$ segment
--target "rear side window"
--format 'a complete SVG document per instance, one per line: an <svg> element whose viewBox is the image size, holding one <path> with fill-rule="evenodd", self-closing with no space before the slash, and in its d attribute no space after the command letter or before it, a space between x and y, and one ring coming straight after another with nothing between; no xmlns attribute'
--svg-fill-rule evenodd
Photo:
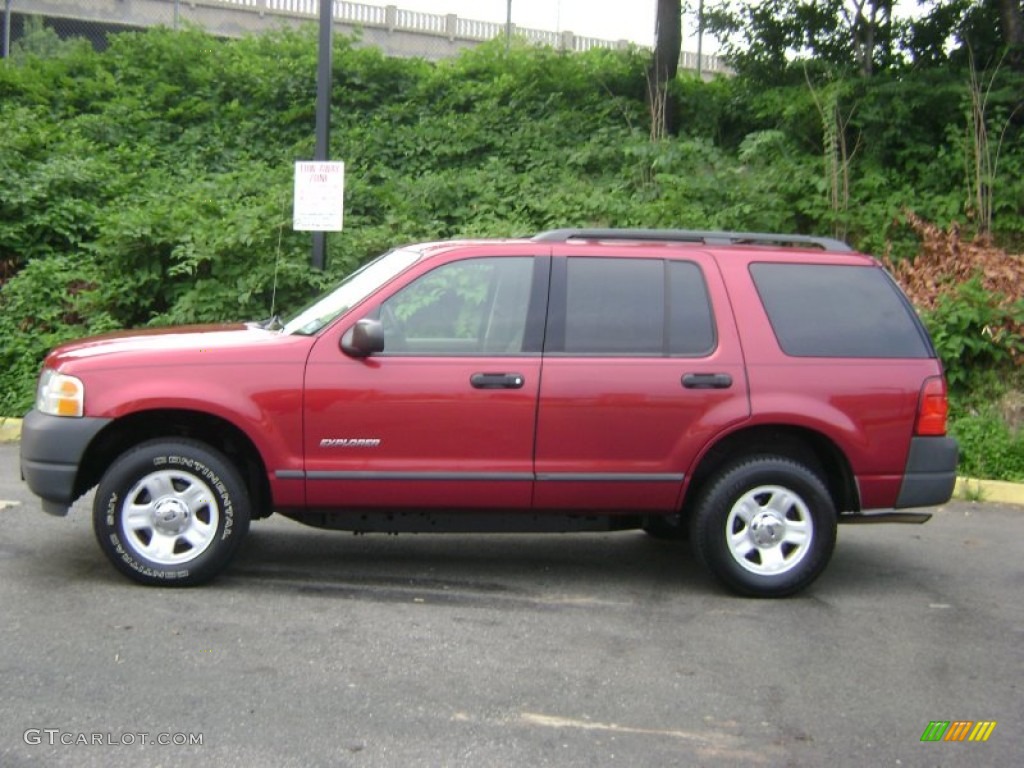
<svg viewBox="0 0 1024 768"><path fill-rule="evenodd" d="M690 356L709 354L715 346L715 331L712 319L712 312L703 275L699 267L693 262L668 262L667 271L670 290L670 299L668 323L669 333L669 353Z"/></svg>
<svg viewBox="0 0 1024 768"><path fill-rule="evenodd" d="M897 358L926 358L932 356L930 345L910 305L887 274L879 268L857 266L757 263L750 266L751 274L781 348L787 355L812 357Z"/></svg>
<svg viewBox="0 0 1024 768"><path fill-rule="evenodd" d="M665 298L663 261L657 260L637 260L574 258L568 261L565 340L565 351L573 353L658 354L662 353Z"/></svg>
<svg viewBox="0 0 1024 768"><path fill-rule="evenodd" d="M703 275L696 263L657 259L573 257L567 260L564 329L556 320L547 350L572 354L621 355L704 355L710 353L716 344L711 308Z"/></svg>

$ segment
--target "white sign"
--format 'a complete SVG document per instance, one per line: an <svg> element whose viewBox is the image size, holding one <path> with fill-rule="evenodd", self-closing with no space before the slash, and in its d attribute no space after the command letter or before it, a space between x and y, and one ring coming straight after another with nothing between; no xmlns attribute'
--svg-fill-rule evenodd
<svg viewBox="0 0 1024 768"><path fill-rule="evenodd" d="M344 163L323 161L297 161L295 165L293 219L293 229L300 231L341 231L343 227L344 180Z"/></svg>

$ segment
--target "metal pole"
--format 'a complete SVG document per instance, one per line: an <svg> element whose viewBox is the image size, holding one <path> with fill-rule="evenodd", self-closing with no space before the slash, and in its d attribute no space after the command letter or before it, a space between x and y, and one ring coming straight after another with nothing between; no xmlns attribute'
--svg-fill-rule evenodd
<svg viewBox="0 0 1024 768"><path fill-rule="evenodd" d="M698 78L702 78L702 47L704 27L704 0L700 0L698 7L698 30L697 53L697 72Z"/></svg>
<svg viewBox="0 0 1024 768"><path fill-rule="evenodd" d="M507 9L506 32L506 51L507 53L510 49L512 34L512 0L507 0Z"/></svg>
<svg viewBox="0 0 1024 768"><path fill-rule="evenodd" d="M179 27L180 9L180 0L175 0L174 4L173 27L176 31Z"/></svg>
<svg viewBox="0 0 1024 768"><path fill-rule="evenodd" d="M318 56L316 109L315 143L314 161L327 161L329 157L330 103L332 66L332 31L333 23L332 14L334 0L320 0ZM316 269L323 270L326 262L326 232L317 231L313 233L311 265Z"/></svg>
<svg viewBox="0 0 1024 768"><path fill-rule="evenodd" d="M12 0L5 0L5 4L3 24L2 53L2 58L6 60L10 54L11 11Z"/></svg>

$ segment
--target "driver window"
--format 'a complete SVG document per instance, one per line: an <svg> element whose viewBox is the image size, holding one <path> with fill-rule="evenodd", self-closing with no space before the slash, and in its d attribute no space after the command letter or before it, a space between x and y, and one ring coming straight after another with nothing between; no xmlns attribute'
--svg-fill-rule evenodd
<svg viewBox="0 0 1024 768"><path fill-rule="evenodd" d="M379 312L385 335L385 354L455 356L521 354L531 288L533 259L529 257L497 257L454 262L443 265L421 277L383 303Z"/></svg>

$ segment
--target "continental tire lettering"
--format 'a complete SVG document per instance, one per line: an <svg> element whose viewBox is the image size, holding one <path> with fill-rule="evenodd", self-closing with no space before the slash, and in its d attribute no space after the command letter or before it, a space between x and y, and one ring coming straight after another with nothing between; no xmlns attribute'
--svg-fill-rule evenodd
<svg viewBox="0 0 1024 768"><path fill-rule="evenodd" d="M117 493L112 493L108 501L106 513L106 523L109 527L113 528L118 498Z"/></svg>
<svg viewBox="0 0 1024 768"><path fill-rule="evenodd" d="M227 458L196 440L184 438L180 443L154 440L125 452L108 468L100 482L93 511L93 526L103 550L118 570L136 581L167 586L202 583L214 577L228 562L248 528L247 487L236 466ZM216 522L199 547L184 545L189 539L188 527L193 516ZM162 525L170 520L156 515L161 511L180 516L184 522L180 527ZM204 506L211 517L204 517ZM156 536L164 537L153 544Z"/></svg>

